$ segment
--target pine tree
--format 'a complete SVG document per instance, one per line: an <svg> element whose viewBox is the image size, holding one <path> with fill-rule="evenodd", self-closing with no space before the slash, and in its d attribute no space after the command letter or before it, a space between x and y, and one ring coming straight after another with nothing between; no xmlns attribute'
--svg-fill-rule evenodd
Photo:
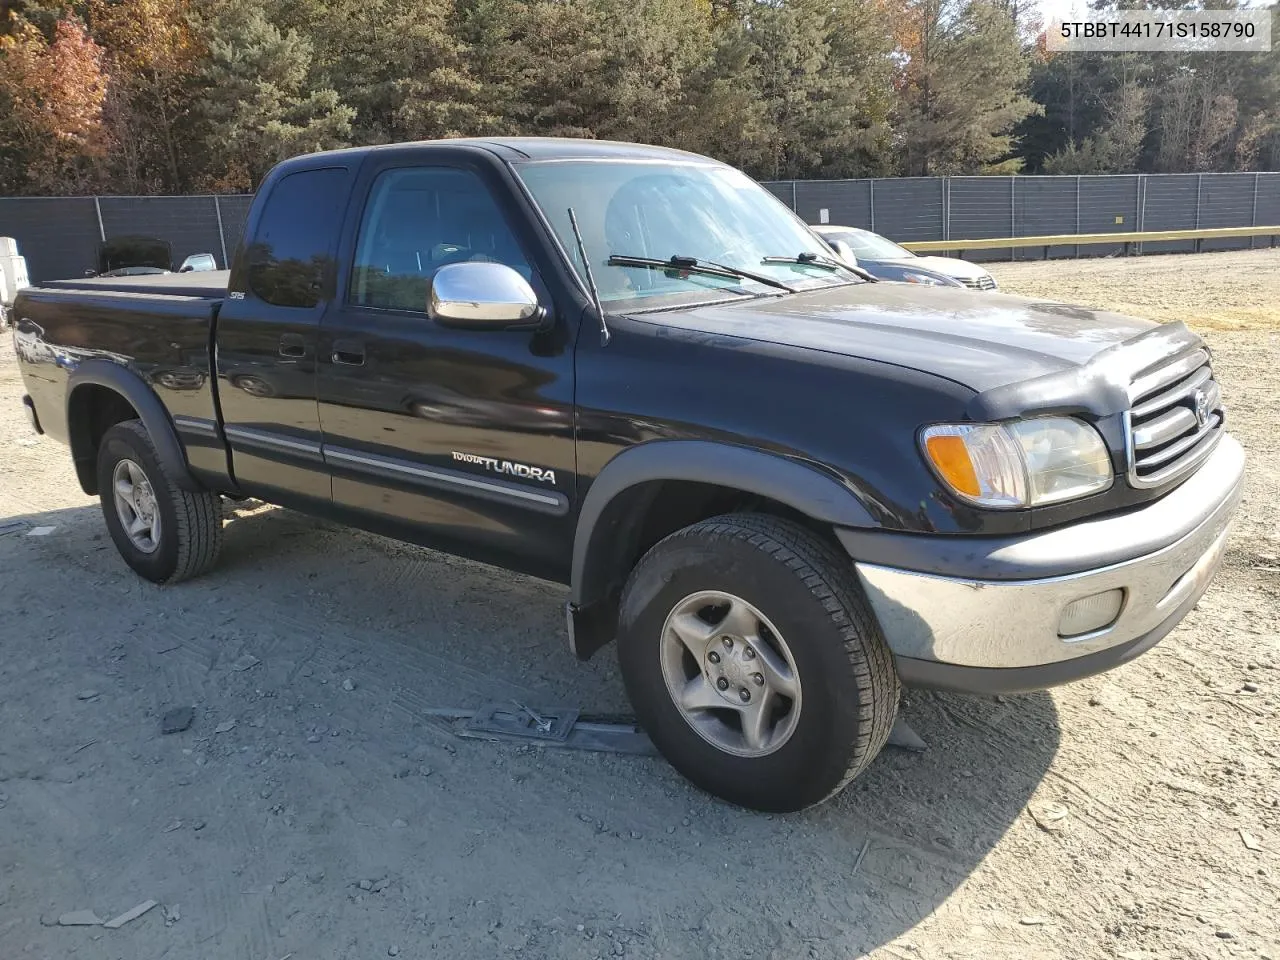
<svg viewBox="0 0 1280 960"><path fill-rule="evenodd" d="M1014 17L988 0L917 0L909 5L902 47L907 60L901 83L897 136L903 158L902 172L911 175L1016 171L1014 130L1037 107L1024 93L1029 70Z"/></svg>
<svg viewBox="0 0 1280 960"><path fill-rule="evenodd" d="M462 8L462 36L469 47L483 102L492 106L494 132L527 135L593 137L610 114L610 84L603 74L608 56L606 42L613 30L604 19L597 0L464 0Z"/></svg>
<svg viewBox="0 0 1280 960"><path fill-rule="evenodd" d="M757 59L758 48L742 21L732 14L714 14L709 42L701 62L692 67L686 76L681 107L674 121L673 142L684 149L711 156L751 172L765 170L771 134L766 105L760 95L761 81Z"/></svg>
<svg viewBox="0 0 1280 960"><path fill-rule="evenodd" d="M206 22L208 61L199 78L200 85L192 109L195 131L204 150L202 170L210 185L220 189L246 189L255 186L275 162L296 154L346 145L354 112L332 89L310 89L307 84L312 55L311 43L292 30L282 31L269 22L259 9L228 5L218 7Z"/></svg>
<svg viewBox="0 0 1280 960"><path fill-rule="evenodd" d="M341 90L343 102L355 110L351 132L354 142L373 143L468 135L488 125L477 82L473 79L465 45L458 39L458 18L453 0L336 0L328 3L317 0L268 0L267 17L281 30L293 30L311 42L313 51L307 84L310 88Z"/></svg>

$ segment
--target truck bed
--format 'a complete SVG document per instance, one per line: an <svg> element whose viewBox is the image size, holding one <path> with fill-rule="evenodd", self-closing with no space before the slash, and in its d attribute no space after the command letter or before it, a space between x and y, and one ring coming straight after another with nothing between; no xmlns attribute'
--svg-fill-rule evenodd
<svg viewBox="0 0 1280 960"><path fill-rule="evenodd" d="M116 277L86 277L42 282L38 285L43 288L185 296L221 300L225 298L229 281L230 270L223 270Z"/></svg>
<svg viewBox="0 0 1280 960"><path fill-rule="evenodd" d="M228 271L107 278L87 278L48 282L22 290L15 305L14 345L24 368L24 380L41 425L54 439L69 440L67 406L69 380L84 364L119 366L148 385L166 409L182 442L191 471L215 481L227 473L226 451L216 431L217 413L210 348L213 321L225 299Z"/></svg>

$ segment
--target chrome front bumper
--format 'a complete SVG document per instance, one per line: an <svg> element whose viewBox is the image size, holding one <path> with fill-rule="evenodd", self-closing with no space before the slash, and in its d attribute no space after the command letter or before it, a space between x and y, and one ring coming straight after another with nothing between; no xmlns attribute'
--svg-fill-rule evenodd
<svg viewBox="0 0 1280 960"><path fill-rule="evenodd" d="M1080 677L1123 661L1102 654L1127 644L1145 650L1161 638L1195 605L1214 575L1225 549L1227 529L1241 496L1244 454L1236 440L1225 435L1208 461L1175 491L1138 510L1010 540L970 540L967 545L956 543L967 538L912 538L912 554L931 544L951 556L950 565L981 571L977 576L956 575L956 570L923 572L860 559L870 538L842 535L887 642L901 664L921 661L988 672L1064 665L1048 671L1043 682L1028 676L1012 685L1022 689L1074 679L1069 661L1078 661ZM1116 589L1124 591L1119 615L1103 628L1069 639L1059 635L1064 609L1074 601ZM964 680L930 683L964 690Z"/></svg>

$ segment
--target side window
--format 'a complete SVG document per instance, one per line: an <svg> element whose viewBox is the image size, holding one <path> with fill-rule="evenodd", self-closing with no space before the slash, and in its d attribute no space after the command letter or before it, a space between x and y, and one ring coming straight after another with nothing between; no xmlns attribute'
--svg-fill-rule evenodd
<svg viewBox="0 0 1280 960"><path fill-rule="evenodd" d="M255 235L245 249L249 287L256 296L270 304L287 307L314 308L324 295L326 279L333 275L332 251L340 228L343 206L348 194L346 187L348 172L344 167L293 172L275 183L269 195Z"/></svg>
<svg viewBox="0 0 1280 960"><path fill-rule="evenodd" d="M350 297L354 305L425 312L429 283L436 270L448 264L470 261L498 262L512 267L532 282L532 272L490 192L477 175L467 170L447 168L406 168L385 171L374 181L364 213L357 242Z"/></svg>

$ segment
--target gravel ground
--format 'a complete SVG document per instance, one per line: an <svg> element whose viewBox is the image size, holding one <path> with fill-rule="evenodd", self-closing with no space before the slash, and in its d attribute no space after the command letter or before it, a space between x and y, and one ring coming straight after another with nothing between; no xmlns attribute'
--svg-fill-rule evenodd
<svg viewBox="0 0 1280 960"><path fill-rule="evenodd" d="M1118 312L1162 321L1181 320L1201 330L1272 330L1280 328L1280 248L1251 251L1047 261L991 264L991 270L1005 291L1110 309Z"/></svg>
<svg viewBox="0 0 1280 960"><path fill-rule="evenodd" d="M1280 959L1280 657L1279 460L1271 445L1280 386L1280 334L1211 333L1236 432L1251 453L1248 495L1221 574L1199 608L1153 652L1116 672L1047 693L992 699L911 693L904 714L930 745L923 755L887 750L842 797L805 814L772 818L732 808L694 791L660 760L462 740L424 711L504 699L608 713L627 710L611 650L584 666L573 660L562 637L562 589L262 506L233 516L220 568L196 582L159 589L131 575L106 537L97 503L79 493L65 449L30 435L16 405L21 389L7 336L0 350L0 532L0 958L284 958L469 957L798 958L1260 958ZM162 905L118 929L49 926L65 911L92 910L105 920L152 898ZM161 736L160 716L182 704L196 707L190 730ZM1038 266L1000 269L1009 286Z"/></svg>

